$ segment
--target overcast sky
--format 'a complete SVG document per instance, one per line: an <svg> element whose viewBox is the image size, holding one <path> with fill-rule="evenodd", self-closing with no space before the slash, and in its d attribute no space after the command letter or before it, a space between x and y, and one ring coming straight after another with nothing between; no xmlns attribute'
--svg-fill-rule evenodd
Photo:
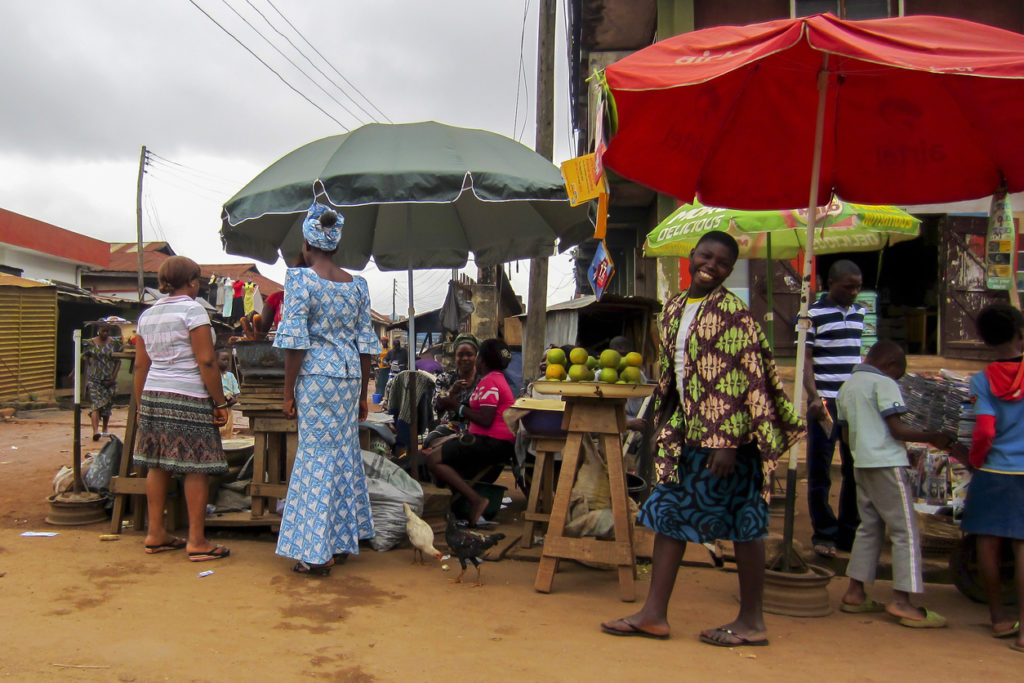
<svg viewBox="0 0 1024 683"><path fill-rule="evenodd" d="M222 252L218 235L221 205L268 164L304 143L374 120L400 122L429 120L496 131L533 147L536 73L537 2L528 0L440 0L430 3L401 0L194 0L0 0L0 81L3 85L0 133L0 207L107 241L135 241L137 172L142 144L158 156L144 180L144 241L167 240L175 251L205 264L245 261ZM559 2L556 54L555 162L571 157L567 116L564 2ZM398 279L396 308L401 315L407 308L405 273L379 273L370 265L365 272L376 311L391 313L393 280ZM416 311L439 307L450 271L421 271L416 274ZM567 256L552 258L548 303L570 299L574 284ZM363 106L363 111L320 75L259 16L257 8ZM348 113L263 41L232 9L237 10L352 112ZM292 90L195 6L202 8L336 121ZM526 300L529 262L511 265L514 288ZM283 14L353 87L341 79L288 27ZM280 263L259 270L283 283L284 266Z"/></svg>

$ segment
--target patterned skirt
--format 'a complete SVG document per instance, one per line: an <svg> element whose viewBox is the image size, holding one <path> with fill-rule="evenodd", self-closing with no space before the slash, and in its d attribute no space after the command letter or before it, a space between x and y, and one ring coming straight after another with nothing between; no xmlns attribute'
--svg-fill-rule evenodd
<svg viewBox="0 0 1024 683"><path fill-rule="evenodd" d="M154 467L178 474L198 473L205 474L221 474L227 472L228 468L218 429L214 424L211 398L199 398L168 392L144 391L139 405L139 423L135 462L148 467Z"/></svg>
<svg viewBox="0 0 1024 683"><path fill-rule="evenodd" d="M738 450L733 474L727 477L713 477L707 467L711 456L708 451L684 446L678 461L680 484L659 484L643 506L637 521L658 533L686 542L712 542L717 539L744 542L763 538L767 533L769 520L768 507L761 493L763 476L762 462L757 448L743 447Z"/></svg>
<svg viewBox="0 0 1024 683"><path fill-rule="evenodd" d="M91 405L90 412L96 412L102 417L109 417L111 414L112 404L115 388L107 386L103 380L89 380L87 384L88 395Z"/></svg>
<svg viewBox="0 0 1024 683"><path fill-rule="evenodd" d="M296 396L299 439L276 549L277 554L312 564L325 564L337 553L358 553L358 540L373 538L374 532L367 486L358 439L358 404L361 380L357 378L339 378L316 375L300 375L296 384Z"/></svg>

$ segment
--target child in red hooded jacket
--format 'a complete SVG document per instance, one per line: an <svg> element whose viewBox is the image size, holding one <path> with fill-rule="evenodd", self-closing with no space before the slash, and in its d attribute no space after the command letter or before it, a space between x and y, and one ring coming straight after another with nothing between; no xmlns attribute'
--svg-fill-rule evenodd
<svg viewBox="0 0 1024 683"><path fill-rule="evenodd" d="M1024 400L1024 314L1007 304L994 304L983 309L977 319L978 332L985 343L994 351L998 359L972 378L970 386L975 405L976 421L969 461L976 470L969 485L962 524L963 531L976 534L979 565L989 605L994 637L1016 636L1011 648L1024 652L1024 641L1020 633L1020 623L1024 618ZM1016 567L1017 594L1020 613L1014 617L1002 604L1000 557L1004 538L1012 543Z"/></svg>

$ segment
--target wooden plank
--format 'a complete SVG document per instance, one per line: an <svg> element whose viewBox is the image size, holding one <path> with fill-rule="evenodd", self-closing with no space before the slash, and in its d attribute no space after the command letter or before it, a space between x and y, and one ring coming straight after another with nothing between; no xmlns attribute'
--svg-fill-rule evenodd
<svg viewBox="0 0 1024 683"><path fill-rule="evenodd" d="M297 418L285 418L282 416L273 418L265 417L256 417L250 418L251 429L255 432L297 432Z"/></svg>
<svg viewBox="0 0 1024 683"><path fill-rule="evenodd" d="M250 494L253 498L262 497L269 499L278 498L285 498L288 488L287 484L275 483L258 483L254 481L249 486Z"/></svg>
<svg viewBox="0 0 1024 683"><path fill-rule="evenodd" d="M482 558L486 561L498 561L504 558L504 557L515 544L519 542L520 536L514 533L510 533L506 538L501 540L498 544L489 548Z"/></svg>
<svg viewBox="0 0 1024 683"><path fill-rule="evenodd" d="M122 476L113 476L110 481L109 490L113 493L120 496L135 495L145 495L146 491L145 488L146 482L145 478ZM118 520L118 526L120 526L120 520ZM115 506L117 502L115 499Z"/></svg>
<svg viewBox="0 0 1024 683"><path fill-rule="evenodd" d="M575 538L564 537L555 539L545 538L543 549L543 555L567 559L572 559L616 565L632 565L633 552L631 543L619 541L600 540L595 538Z"/></svg>
<svg viewBox="0 0 1024 683"><path fill-rule="evenodd" d="M256 432L254 435L254 447L253 476L252 480L253 484L264 482L266 473L266 454L267 436L266 432ZM263 516L265 508L265 501L263 497L259 496L252 496L251 505L251 514L254 518Z"/></svg>

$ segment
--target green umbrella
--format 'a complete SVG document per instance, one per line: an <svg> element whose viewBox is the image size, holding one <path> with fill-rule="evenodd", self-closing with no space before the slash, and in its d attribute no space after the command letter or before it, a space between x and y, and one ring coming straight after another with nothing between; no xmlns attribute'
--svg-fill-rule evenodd
<svg viewBox="0 0 1024 683"><path fill-rule="evenodd" d="M807 210L745 211L704 206L696 202L680 207L648 233L644 246L644 256L687 256L703 234L713 230L726 231L738 240L741 258L794 258L804 249L806 240ZM819 254L861 251L877 251L890 244L918 237L920 220L896 207L855 204L834 199L830 204L819 208L816 223L821 229L815 233L814 250Z"/></svg>
<svg viewBox="0 0 1024 683"><path fill-rule="evenodd" d="M350 132L317 140L294 150L265 169L224 205L221 235L225 251L274 264L280 254L289 261L302 247L301 224L315 191L345 217L344 228L335 262L344 267L362 269L372 257L380 270L463 267L472 253L477 264L488 265L554 254L556 239L562 251L594 234L586 206L570 207L560 170L537 153L514 140L489 131L454 127L434 122L406 124L368 124Z"/></svg>
<svg viewBox="0 0 1024 683"><path fill-rule="evenodd" d="M704 206L696 202L681 206L647 234L644 246L644 256L672 256L687 257L700 238L709 231L718 230L729 232L740 245L740 258L795 258L806 246L807 209L789 210L747 211ZM920 220L896 207L858 204L833 199L829 204L818 208L815 226L821 226L814 236L814 253L829 254L846 252L881 251L887 245L917 238ZM767 309L773 313L773 278L770 264L767 279ZM770 343L774 344L773 318L769 316L766 333Z"/></svg>
<svg viewBox="0 0 1024 683"><path fill-rule="evenodd" d="M333 205L344 218L341 241L334 259L342 267L362 270L372 256L379 270L408 270L409 326L409 369L415 366L416 333L412 271L424 268L455 268L465 266L471 253L478 265L493 265L517 259L551 256L557 246L562 251L594 235L587 206L571 207L560 171L547 159L514 140L492 132L448 126L435 122L402 124L368 124L350 132L317 140L290 152L263 171L223 206L221 237L225 252L275 263L280 253L290 264L302 248L302 221L315 194L321 202ZM413 438L410 450L415 463L416 442ZM410 395L415 395L415 380L409 383Z"/></svg>

